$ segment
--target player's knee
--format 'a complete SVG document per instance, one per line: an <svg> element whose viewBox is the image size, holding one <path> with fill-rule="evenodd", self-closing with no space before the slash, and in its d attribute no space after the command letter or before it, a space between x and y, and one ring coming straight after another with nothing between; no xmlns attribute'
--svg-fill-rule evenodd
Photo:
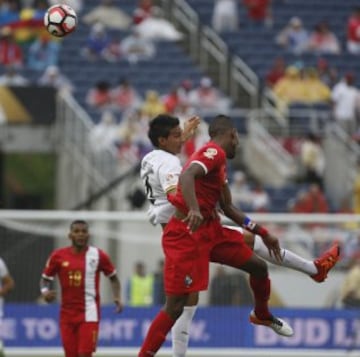
<svg viewBox="0 0 360 357"><path fill-rule="evenodd" d="M263 260L259 259L256 262L256 263L252 272L251 275L258 278L264 278L268 276L268 269L267 265Z"/></svg>
<svg viewBox="0 0 360 357"><path fill-rule="evenodd" d="M184 307L184 301L176 301L178 302L166 303L165 306L165 311L173 320L177 320L181 315L183 311Z"/></svg>

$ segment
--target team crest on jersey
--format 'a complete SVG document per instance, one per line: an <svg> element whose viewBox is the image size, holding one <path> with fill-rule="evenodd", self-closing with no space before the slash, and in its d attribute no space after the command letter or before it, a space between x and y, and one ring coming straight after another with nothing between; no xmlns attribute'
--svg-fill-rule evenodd
<svg viewBox="0 0 360 357"><path fill-rule="evenodd" d="M63 261L62 264L63 267L65 267L69 266L69 262L67 261Z"/></svg>
<svg viewBox="0 0 360 357"><path fill-rule="evenodd" d="M188 275L186 275L184 279L184 282L186 287L190 287L190 285L191 285L193 281L191 277Z"/></svg>
<svg viewBox="0 0 360 357"><path fill-rule="evenodd" d="M217 154L217 149L213 148L209 148L204 152L204 156L209 159L213 160L214 158Z"/></svg>
<svg viewBox="0 0 360 357"><path fill-rule="evenodd" d="M89 263L90 268L94 269L95 268L97 263L96 259L91 259Z"/></svg>

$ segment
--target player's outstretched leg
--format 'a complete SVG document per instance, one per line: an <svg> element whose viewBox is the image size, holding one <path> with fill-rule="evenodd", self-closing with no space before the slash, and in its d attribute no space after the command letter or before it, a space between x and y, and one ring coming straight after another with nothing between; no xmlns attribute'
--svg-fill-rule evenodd
<svg viewBox="0 0 360 357"><path fill-rule="evenodd" d="M336 242L322 255L313 261L306 259L286 249L281 248L282 261L280 262L270 255L268 250L260 236L256 235L253 239L250 235L245 235L245 239L248 245L253 246L253 251L262 258L274 264L296 270L308 275L317 282L323 282L326 278L328 273L336 264L340 256L340 248L338 243Z"/></svg>

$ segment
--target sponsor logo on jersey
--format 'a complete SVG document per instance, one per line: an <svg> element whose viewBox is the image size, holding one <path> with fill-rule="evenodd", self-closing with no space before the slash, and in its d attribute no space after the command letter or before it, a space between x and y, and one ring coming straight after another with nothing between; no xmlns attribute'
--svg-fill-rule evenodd
<svg viewBox="0 0 360 357"><path fill-rule="evenodd" d="M65 267L69 266L69 262L67 261L63 261L62 264L63 267Z"/></svg>
<svg viewBox="0 0 360 357"><path fill-rule="evenodd" d="M217 154L217 149L213 148L209 148L204 152L204 156L209 159L213 160L214 158Z"/></svg>

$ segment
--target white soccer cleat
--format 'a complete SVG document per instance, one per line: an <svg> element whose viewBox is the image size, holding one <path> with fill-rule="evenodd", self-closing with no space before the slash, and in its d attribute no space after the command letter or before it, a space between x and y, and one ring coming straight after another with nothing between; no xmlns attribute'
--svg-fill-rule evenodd
<svg viewBox="0 0 360 357"><path fill-rule="evenodd" d="M275 332L280 335L284 336L289 337L293 336L294 332L291 326L281 319L273 316L272 315L270 319L263 320L259 319L255 314L254 310L252 310L249 317L250 322L256 325L261 325L266 326L270 328Z"/></svg>

